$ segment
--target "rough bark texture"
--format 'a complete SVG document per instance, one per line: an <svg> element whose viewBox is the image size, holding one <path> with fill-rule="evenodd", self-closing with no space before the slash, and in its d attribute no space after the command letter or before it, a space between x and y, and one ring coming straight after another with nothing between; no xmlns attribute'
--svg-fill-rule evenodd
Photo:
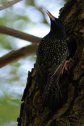
<svg viewBox="0 0 84 126"><path fill-rule="evenodd" d="M28 73L28 75L27 84L23 94L22 101L19 118L18 119L18 126L84 126L84 24L83 26L84 20L84 1L82 0L70 0L64 7L60 12L60 16L59 18L64 22L68 35L72 41L74 41L73 40L77 42L77 49L76 53L74 57L74 61L71 67L72 76L72 80L70 81L67 80L68 87L67 94L68 92L68 96L67 100L61 108L56 111L53 112L53 111L43 105L42 97L39 89L38 88L36 80L35 81L36 75L36 69L35 65L31 72ZM66 80L66 76L65 75L64 81Z"/></svg>

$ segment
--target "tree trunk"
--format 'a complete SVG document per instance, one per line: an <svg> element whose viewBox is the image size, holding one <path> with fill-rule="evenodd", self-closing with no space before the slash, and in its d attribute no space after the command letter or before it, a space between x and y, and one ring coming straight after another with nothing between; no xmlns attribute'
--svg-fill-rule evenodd
<svg viewBox="0 0 84 126"><path fill-rule="evenodd" d="M19 118L18 119L18 126L84 126L84 24L84 0L69 0L69 1L60 11L60 18L64 24L68 35L72 41L76 41L77 45L77 49L74 57L74 61L71 67L72 70L71 70L73 77L72 76L72 81L68 81L68 90L67 99L65 103L64 103L62 107L54 112L47 107L48 106L44 107L42 97L36 81L36 69L35 65L31 72L28 73L28 75L27 84L23 94L22 101Z"/></svg>

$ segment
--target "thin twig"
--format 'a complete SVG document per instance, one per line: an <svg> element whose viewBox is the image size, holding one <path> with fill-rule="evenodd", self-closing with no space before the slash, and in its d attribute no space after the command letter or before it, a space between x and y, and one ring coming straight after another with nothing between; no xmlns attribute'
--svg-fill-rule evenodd
<svg viewBox="0 0 84 126"><path fill-rule="evenodd" d="M22 58L28 56L35 54L35 53L37 49L37 45L35 44L31 44L33 45L29 45L27 46L14 51L12 51L5 55L0 58L0 68L1 68L9 64L10 63Z"/></svg>
<svg viewBox="0 0 84 126"><path fill-rule="evenodd" d="M5 34L15 37L28 41L29 41L35 44L35 43L39 43L40 42L42 38L34 36L35 35L31 35L20 31L7 27L3 26L0 26L0 32L1 34Z"/></svg>
<svg viewBox="0 0 84 126"><path fill-rule="evenodd" d="M15 4L23 0L12 0L7 2L6 2L2 4L0 4L0 10L2 10L14 5Z"/></svg>

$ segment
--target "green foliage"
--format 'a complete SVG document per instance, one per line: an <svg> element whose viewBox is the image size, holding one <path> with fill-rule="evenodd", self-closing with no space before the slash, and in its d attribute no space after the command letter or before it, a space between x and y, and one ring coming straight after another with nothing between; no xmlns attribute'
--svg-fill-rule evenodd
<svg viewBox="0 0 84 126"><path fill-rule="evenodd" d="M12 49L11 45L10 42L11 44L10 39L7 38L9 37L0 35L0 48L11 49Z"/></svg>
<svg viewBox="0 0 84 126"><path fill-rule="evenodd" d="M11 98L6 96L2 98L0 98L0 125L4 123L2 122L6 123L10 121L10 120L14 120L14 118L16 118L18 116L19 112L19 103L18 105L19 101L18 100L14 100L10 99Z"/></svg>
<svg viewBox="0 0 84 126"><path fill-rule="evenodd" d="M30 6L30 5L35 6L35 1L33 0L25 0L25 5Z"/></svg>
<svg viewBox="0 0 84 126"><path fill-rule="evenodd" d="M16 20L22 20L26 22L27 24L28 20L29 20L27 16L21 15L17 15L16 18Z"/></svg>

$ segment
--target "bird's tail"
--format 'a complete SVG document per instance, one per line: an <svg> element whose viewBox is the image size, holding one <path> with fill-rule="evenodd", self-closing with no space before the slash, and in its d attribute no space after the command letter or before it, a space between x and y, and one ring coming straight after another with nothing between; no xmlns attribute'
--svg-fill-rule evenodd
<svg viewBox="0 0 84 126"><path fill-rule="evenodd" d="M44 104L48 106L50 106L48 107L54 110L60 107L61 107L61 105L65 102L67 95L66 96L67 92L67 87L68 87L66 82L62 83L63 77L63 75L61 73L62 67L63 69L64 62L62 62L55 71L53 75L49 78L44 90L43 96L44 98Z"/></svg>

